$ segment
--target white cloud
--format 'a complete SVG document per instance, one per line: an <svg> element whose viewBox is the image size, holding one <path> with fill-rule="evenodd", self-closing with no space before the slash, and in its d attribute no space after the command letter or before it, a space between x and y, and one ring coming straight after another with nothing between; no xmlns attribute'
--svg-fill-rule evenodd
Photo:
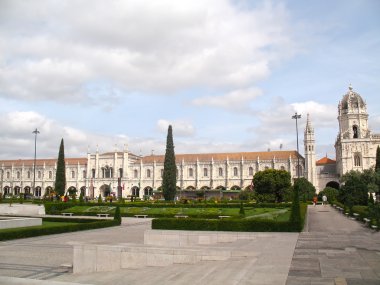
<svg viewBox="0 0 380 285"><path fill-rule="evenodd" d="M94 96L85 88L89 85L111 82L113 87L128 92L142 92L166 94L182 90L188 87L204 87L222 91L248 88L269 75L270 66L294 53L294 45L291 38L287 12L283 6L265 2L253 9L241 9L228 0L196 1L143 1L139 0L119 1L96 0L89 5L88 1L63 2L49 1L41 1L32 4L24 1L10 1L3 5L1 15L0 36L3 40L0 46L0 96L26 100L82 101L89 100Z"/></svg>
<svg viewBox="0 0 380 285"><path fill-rule="evenodd" d="M189 137L194 135L195 134L195 130L192 124L189 122L181 120L177 120L172 122L162 119L161 119L157 121L157 128L160 132L164 134L167 133L168 127L170 125L172 125L173 131L173 136L185 137Z"/></svg>
<svg viewBox="0 0 380 285"><path fill-rule="evenodd" d="M225 95L219 96L209 96L205 97L197 98L192 101L192 104L199 106L207 106L218 107L229 110L236 111L249 111L250 109L249 105L251 101L252 101L258 96L262 94L261 90L254 88L247 88L249 89L235 90Z"/></svg>

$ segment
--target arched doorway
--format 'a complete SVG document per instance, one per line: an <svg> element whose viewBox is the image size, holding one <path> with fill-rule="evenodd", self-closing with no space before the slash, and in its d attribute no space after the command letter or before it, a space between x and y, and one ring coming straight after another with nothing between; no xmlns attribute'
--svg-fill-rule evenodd
<svg viewBox="0 0 380 285"><path fill-rule="evenodd" d="M10 187L9 186L5 186L4 189L4 195L10 195L11 194L10 191Z"/></svg>
<svg viewBox="0 0 380 285"><path fill-rule="evenodd" d="M241 190L241 187L240 187L236 185L233 186L229 189L234 190Z"/></svg>
<svg viewBox="0 0 380 285"><path fill-rule="evenodd" d="M186 190L195 190L195 187L193 186L190 186L186 187Z"/></svg>
<svg viewBox="0 0 380 285"><path fill-rule="evenodd" d="M152 196L153 194L153 188L149 186L148 186L144 188L144 196Z"/></svg>
<svg viewBox="0 0 380 285"><path fill-rule="evenodd" d="M140 196L139 189L140 191L139 187L135 186L134 185L131 189L131 195L134 196L138 197Z"/></svg>
<svg viewBox="0 0 380 285"><path fill-rule="evenodd" d="M40 197L41 197L41 194L42 190L40 186L37 186L35 189L35 195L33 196Z"/></svg>
<svg viewBox="0 0 380 285"><path fill-rule="evenodd" d="M226 188L224 186L220 185L216 187L216 189L221 190L226 190Z"/></svg>
<svg viewBox="0 0 380 285"><path fill-rule="evenodd" d="M100 188L100 194L104 197L106 197L110 196L111 190L109 185L103 184Z"/></svg>
<svg viewBox="0 0 380 285"><path fill-rule="evenodd" d="M30 194L31 190L31 187L29 186L25 186L24 189L24 194Z"/></svg>
<svg viewBox="0 0 380 285"><path fill-rule="evenodd" d="M81 192L82 196L86 196L86 192L85 194L86 190L86 187L84 186L83 185L80 189L80 194Z"/></svg>
<svg viewBox="0 0 380 285"><path fill-rule="evenodd" d="M19 195L21 192L21 187L19 186L15 186L14 189L14 195Z"/></svg>
<svg viewBox="0 0 380 285"><path fill-rule="evenodd" d="M327 187L335 188L335 189L339 190L340 185L339 184L339 183L335 181L331 181L327 183L326 186Z"/></svg>
<svg viewBox="0 0 380 285"><path fill-rule="evenodd" d="M68 189L68 191L67 191L70 196L76 195L77 191L76 187L72 186L71 185Z"/></svg>

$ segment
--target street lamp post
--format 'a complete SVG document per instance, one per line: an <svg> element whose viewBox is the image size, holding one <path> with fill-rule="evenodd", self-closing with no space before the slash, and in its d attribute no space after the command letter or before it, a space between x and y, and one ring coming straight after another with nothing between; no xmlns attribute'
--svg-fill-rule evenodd
<svg viewBox="0 0 380 285"><path fill-rule="evenodd" d="M35 143L34 160L34 166L33 173L34 171L33 178L33 195L35 195L35 181L36 165L36 146L37 138L37 134L40 133L37 128L31 133L34 133L35 135Z"/></svg>
<svg viewBox="0 0 380 285"><path fill-rule="evenodd" d="M296 129L297 145L297 169L296 167L297 174L297 178L301 177L300 176L299 165L299 149L298 132L298 119L302 118L301 117L301 115L296 112L295 115L291 116L293 117L291 118L296 120Z"/></svg>

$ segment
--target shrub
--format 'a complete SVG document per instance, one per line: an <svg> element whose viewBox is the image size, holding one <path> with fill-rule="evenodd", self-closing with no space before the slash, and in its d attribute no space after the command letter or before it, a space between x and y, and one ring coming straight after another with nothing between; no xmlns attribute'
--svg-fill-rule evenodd
<svg viewBox="0 0 380 285"><path fill-rule="evenodd" d="M300 207L300 212L301 216L298 224L291 221L280 221L265 219L243 219L239 218L223 219L212 219L190 218L183 219L171 218L157 218L152 220L152 229L181 230L217 231L228 231L251 232L298 232L302 230L307 209L307 204L302 204Z"/></svg>
<svg viewBox="0 0 380 285"><path fill-rule="evenodd" d="M102 198L101 193L98 198L98 203L103 203L103 202Z"/></svg>
<svg viewBox="0 0 380 285"><path fill-rule="evenodd" d="M65 222L78 223L76 224L62 226L60 225L50 227L38 226L26 228L21 228L9 229L1 233L0 240L4 240L17 239L37 236L55 234L69 232L101 228L114 226L118 225L116 221L112 220L104 220L84 219L50 218L43 218L43 221L61 222Z"/></svg>
<svg viewBox="0 0 380 285"><path fill-rule="evenodd" d="M118 222L119 226L121 223L121 221L122 217L121 219L120 207L118 206L117 205L114 216L114 220Z"/></svg>
<svg viewBox="0 0 380 285"><path fill-rule="evenodd" d="M245 212L244 207L242 202L241 201L240 206L239 215L244 216L245 216Z"/></svg>

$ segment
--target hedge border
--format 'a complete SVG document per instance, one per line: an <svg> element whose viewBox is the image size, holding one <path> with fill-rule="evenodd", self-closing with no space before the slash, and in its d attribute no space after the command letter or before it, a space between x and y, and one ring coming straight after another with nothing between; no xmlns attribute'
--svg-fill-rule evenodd
<svg viewBox="0 0 380 285"><path fill-rule="evenodd" d="M301 217L300 224L296 224L289 221L279 221L264 219L253 219L245 220L240 218L220 219L206 219L188 218L184 219L170 218L157 218L152 220L152 229L177 230L186 230L209 231L226 231L249 232L300 232L304 228L305 217L307 213L307 204L303 203L300 205Z"/></svg>
<svg viewBox="0 0 380 285"><path fill-rule="evenodd" d="M0 241L16 239L47 235L79 231L94 229L116 226L119 225L119 221L113 220L106 220L84 219L62 218L48 217L42 219L44 221L59 222L74 222L79 224L72 225L60 226L59 225L52 227L44 228L41 226L37 226L28 228L18 229L17 228L0 234Z"/></svg>

